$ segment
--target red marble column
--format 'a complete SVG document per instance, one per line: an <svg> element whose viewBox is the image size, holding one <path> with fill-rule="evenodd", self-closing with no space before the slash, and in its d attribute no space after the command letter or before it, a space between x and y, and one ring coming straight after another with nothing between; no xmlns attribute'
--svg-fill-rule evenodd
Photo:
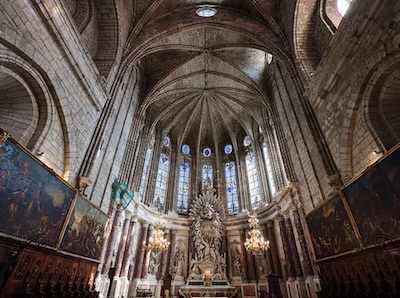
<svg viewBox="0 0 400 298"><path fill-rule="evenodd" d="M243 227L241 230L240 228L240 234L241 250L241 254L242 272L242 276L241 276L243 280L249 280L248 275L247 263L246 256L246 250L244 244L246 241L246 231Z"/></svg>
<svg viewBox="0 0 400 298"><path fill-rule="evenodd" d="M115 214L108 242L107 248L101 273L107 275L110 269L112 258L113 253L114 251L118 246L118 237L122 228L122 210L117 207L119 206L116 206Z"/></svg>
<svg viewBox="0 0 400 298"><path fill-rule="evenodd" d="M150 250L145 250L144 253L144 259L142 267L141 276L141 278L146 278L148 274L148 270L150 258L151 252ZM146 243L144 244L148 244L150 238L154 232L154 230L153 226L149 226L148 233L147 232Z"/></svg>
<svg viewBox="0 0 400 298"><path fill-rule="evenodd" d="M279 255L277 245L274 227L274 222L272 221L268 221L267 225L268 233L268 239L270 243L270 248L272 259L273 274L277 276L282 276L282 272L281 267Z"/></svg>
<svg viewBox="0 0 400 298"><path fill-rule="evenodd" d="M285 218L285 223L287 235L289 243L289 246L291 254L296 277L302 277L303 275L301 266L298 252L293 231L292 224L290 218Z"/></svg>
<svg viewBox="0 0 400 298"><path fill-rule="evenodd" d="M254 256L252 253L252 252L246 250L247 267L248 271L248 279L252 281L256 280L256 272Z"/></svg>
<svg viewBox="0 0 400 298"><path fill-rule="evenodd" d="M174 230L171 230L170 250L169 255L169 261L168 272L172 277L174 274L174 258L175 254L176 236L176 230L172 229Z"/></svg>
<svg viewBox="0 0 400 298"><path fill-rule="evenodd" d="M130 261L132 257L133 253L134 238L135 232L135 226L137 222L137 218L133 217L130 220L130 224L128 233L127 244L125 248L120 277L127 277L129 269Z"/></svg>
<svg viewBox="0 0 400 298"><path fill-rule="evenodd" d="M161 266L160 264L161 269L160 272L160 276L157 276L157 279L163 279L166 277L167 273L167 266L169 263L169 255L171 247L171 243L167 250L162 253L161 262ZM171 239L170 232L171 231L167 231L165 234L166 239ZM169 240L170 242L172 241L170 240Z"/></svg>
<svg viewBox="0 0 400 298"><path fill-rule="evenodd" d="M117 254L115 262L115 267L114 265L115 271L114 276L119 276L121 271L122 263L124 255L126 244L128 234L129 230L130 216L127 215L124 221L124 223L120 240Z"/></svg>
<svg viewBox="0 0 400 298"><path fill-rule="evenodd" d="M302 226L300 217L299 212L296 208L294 211L293 209L293 215L294 223L298 236L298 240L300 244L302 252L303 258L303 265L305 272L306 276L314 275L313 269L305 237L304 231Z"/></svg>
<svg viewBox="0 0 400 298"><path fill-rule="evenodd" d="M271 248L269 248L266 252L265 250L263 257L265 258L267 265L267 276L273 274L273 263L272 259ZM261 229L265 241L269 241L269 237L267 227L266 225L262 225ZM261 263L261 260L260 261Z"/></svg>
<svg viewBox="0 0 400 298"><path fill-rule="evenodd" d="M289 277L295 278L296 274L294 266L292 261L290 248L285 226L285 223L283 217L279 217L278 219L280 231L282 242L285 258L288 278Z"/></svg>
<svg viewBox="0 0 400 298"><path fill-rule="evenodd" d="M148 232L148 225L147 223L143 223L141 228L140 237L138 243L138 247L136 256L135 269L134 274L134 278L140 278L142 273L142 268L144 259L145 251L146 240Z"/></svg>
<svg viewBox="0 0 400 298"><path fill-rule="evenodd" d="M114 223L115 213L116 215L116 210L115 208L111 208L110 220L109 225L110 225L109 232L110 233L106 238L103 247L103 249L100 260L100 263L97 270L101 275L102 269L102 268L104 265L104 261L107 253L110 236L112 228L112 224Z"/></svg>

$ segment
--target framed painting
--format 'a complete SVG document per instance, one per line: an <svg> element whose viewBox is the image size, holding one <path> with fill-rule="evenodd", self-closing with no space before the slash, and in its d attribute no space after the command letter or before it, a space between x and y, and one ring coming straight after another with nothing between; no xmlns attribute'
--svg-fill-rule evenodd
<svg viewBox="0 0 400 298"><path fill-rule="evenodd" d="M61 250L89 258L99 260L105 240L107 230L109 221L109 217L103 212L89 201L80 195L78 195L75 200L69 216L69 220L64 232L62 240L59 247Z"/></svg>
<svg viewBox="0 0 400 298"><path fill-rule="evenodd" d="M337 194L328 200L321 206L308 215L307 215L306 219L313 246L316 259L319 260L356 250L360 248L360 242L345 206L342 198L340 194Z"/></svg>
<svg viewBox="0 0 400 298"><path fill-rule="evenodd" d="M398 148L376 165L370 168L343 190L344 195L347 199L349 207L353 215L362 239L364 246L378 245L383 240L393 240L400 239L400 149Z"/></svg>
<svg viewBox="0 0 400 298"><path fill-rule="evenodd" d="M41 162L37 160L28 152L11 139L4 139L0 147L0 232L27 240L55 247L60 236L62 228L66 220L69 209L75 195L75 190L64 182L57 176L46 168Z"/></svg>

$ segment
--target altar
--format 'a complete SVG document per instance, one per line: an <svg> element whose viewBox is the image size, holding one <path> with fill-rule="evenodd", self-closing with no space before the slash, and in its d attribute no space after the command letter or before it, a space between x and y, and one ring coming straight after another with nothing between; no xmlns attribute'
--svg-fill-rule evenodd
<svg viewBox="0 0 400 298"><path fill-rule="evenodd" d="M192 222L190 231L193 241L193 250L190 254L189 261L189 272L186 284L180 287L179 292L184 298L205 297L223 297L232 298L236 293L236 288L230 284L226 274L226 254L222 248L222 243L225 233L225 227L223 223L225 216L223 201L217 197L209 179L206 179L202 193L193 201L189 214L189 218Z"/></svg>
<svg viewBox="0 0 400 298"><path fill-rule="evenodd" d="M236 288L230 285L228 281L224 280L216 281L211 280L209 285L206 280L191 280L184 286L180 288L179 292L182 296L186 298L205 297L224 297L229 298L233 297L236 293Z"/></svg>

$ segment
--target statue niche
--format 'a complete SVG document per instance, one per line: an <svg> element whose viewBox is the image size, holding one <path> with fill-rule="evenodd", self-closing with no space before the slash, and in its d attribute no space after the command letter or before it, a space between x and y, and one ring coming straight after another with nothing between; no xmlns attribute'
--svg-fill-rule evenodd
<svg viewBox="0 0 400 298"><path fill-rule="evenodd" d="M217 280L226 280L226 259L225 255L221 254L222 242L225 232L225 227L222 222L225 216L223 204L218 198L215 193L215 189L213 189L209 180L207 180L201 194L195 200L189 212L189 219L192 220L191 230L191 234L193 241L193 254L190 261L190 270L188 279L193 279L200 280L206 277L210 277Z"/></svg>

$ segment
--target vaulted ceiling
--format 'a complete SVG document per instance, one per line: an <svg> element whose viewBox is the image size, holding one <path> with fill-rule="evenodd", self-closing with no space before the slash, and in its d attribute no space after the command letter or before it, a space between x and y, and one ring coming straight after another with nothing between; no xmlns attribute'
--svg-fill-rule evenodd
<svg viewBox="0 0 400 298"><path fill-rule="evenodd" d="M208 146L214 150L228 143L235 143L236 137L251 133L253 125L261 125L267 114L269 103L266 76L269 55L286 63L290 61L287 44L281 27L275 0L220 0L214 1L176 0L136 1L134 16L134 22L127 39L124 64L128 65L134 61L140 61L144 71L145 87L142 93L140 109L147 122L159 131L177 141L178 148L183 144L187 144L199 151ZM217 12L215 16L205 18L197 15L195 11L205 5L211 5Z"/></svg>

